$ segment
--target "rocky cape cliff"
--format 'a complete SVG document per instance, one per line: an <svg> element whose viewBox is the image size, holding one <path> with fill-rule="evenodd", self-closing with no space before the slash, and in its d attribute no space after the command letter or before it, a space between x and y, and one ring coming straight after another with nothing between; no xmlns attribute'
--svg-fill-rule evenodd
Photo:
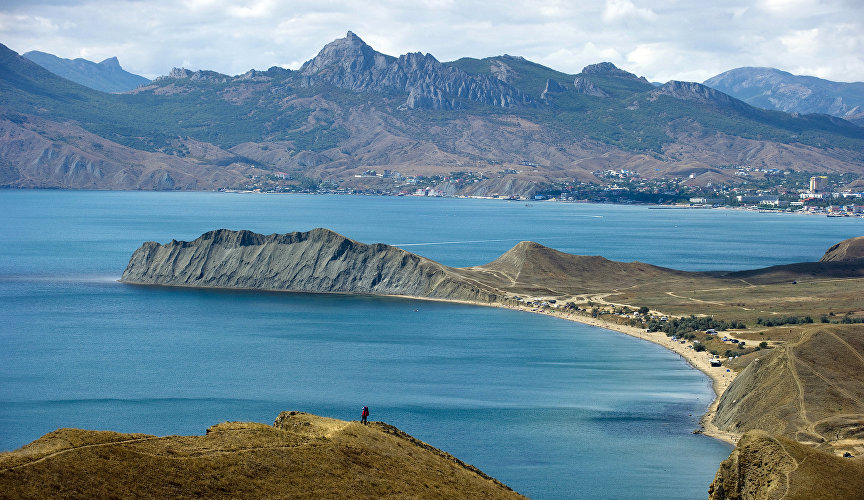
<svg viewBox="0 0 864 500"><path fill-rule="evenodd" d="M493 302L498 298L494 290L485 286L467 283L451 268L395 247L383 244L368 245L354 241L329 230L320 228L308 232L262 235L247 231L219 230L208 232L192 242L174 241L163 245L148 241L133 254L120 280L125 283L197 287L250 289L321 293L345 293L410 296L484 302Z"/></svg>
<svg viewBox="0 0 864 500"><path fill-rule="evenodd" d="M860 259L864 259L864 236L845 240L829 248L820 260L820 262L854 262Z"/></svg>

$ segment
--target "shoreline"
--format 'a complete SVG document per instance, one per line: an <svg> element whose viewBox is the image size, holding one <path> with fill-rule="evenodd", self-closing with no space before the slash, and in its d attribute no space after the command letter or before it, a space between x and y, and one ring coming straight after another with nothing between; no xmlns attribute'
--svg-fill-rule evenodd
<svg viewBox="0 0 864 500"><path fill-rule="evenodd" d="M541 314L613 331L656 344L678 355L694 368L706 375L711 381L714 397L699 421L702 428L701 433L709 437L720 440L735 446L741 435L721 430L711 421L716 413L722 395L736 377L736 373L724 367L712 367L710 363L711 355L706 352L697 352L692 349L692 344L673 341L662 332L648 332L643 329L574 314L539 311L532 311L526 308L498 305L501 307L530 313Z"/></svg>
<svg viewBox="0 0 864 500"><path fill-rule="evenodd" d="M722 441L735 446L742 435L719 429L712 421L717 411L721 396L736 377L736 373L724 367L712 367L710 363L711 355L706 352L697 352L687 347L693 344L675 342L663 332L648 332L643 329L570 313L563 313L552 310L532 310L528 307L514 306L495 302L489 303L460 300L399 295L384 295L387 296L420 300L446 302L489 307L502 308L534 314L540 314L613 331L656 344L678 355L694 368L706 375L711 381L714 397L699 421L701 428L700 433L708 437Z"/></svg>

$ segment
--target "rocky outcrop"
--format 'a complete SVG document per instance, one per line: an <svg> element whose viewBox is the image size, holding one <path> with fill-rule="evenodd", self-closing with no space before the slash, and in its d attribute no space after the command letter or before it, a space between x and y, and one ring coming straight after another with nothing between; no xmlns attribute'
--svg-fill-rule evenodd
<svg viewBox="0 0 864 500"><path fill-rule="evenodd" d="M584 67L580 73L584 75L593 75L610 76L632 80L636 80L648 83L644 77L640 77L619 68L610 62L603 62L599 63L593 64Z"/></svg>
<svg viewBox="0 0 864 500"><path fill-rule="evenodd" d="M546 99L550 93L557 93L564 92L566 89L560 84L555 80L551 79L547 79L545 87L541 94L541 99Z"/></svg>
<svg viewBox="0 0 864 500"><path fill-rule="evenodd" d="M751 108L747 104L724 93L707 86L698 83L677 81L672 80L662 85L649 93L649 100L654 100L661 96L666 96L681 100L710 105L721 108L734 109L740 111L746 112Z"/></svg>
<svg viewBox="0 0 864 500"><path fill-rule="evenodd" d="M247 231L219 230L208 232L192 242L174 241L163 245L149 241L134 252L121 279L125 283L197 287L253 289L321 293L344 293L410 296L486 302L497 300L497 289L463 281L451 268L395 247L383 244L368 245L351 240L329 230L319 228L308 232L262 235Z"/></svg>
<svg viewBox="0 0 864 500"><path fill-rule="evenodd" d="M500 80L506 83L512 82L519 74L512 67L502 60L497 58L490 61L490 73ZM513 57L504 55L502 58L508 58Z"/></svg>
<svg viewBox="0 0 864 500"><path fill-rule="evenodd" d="M176 67L171 70L167 76L158 77L155 81L158 81L166 79L187 79L191 81L208 81L216 83L227 83L232 77L214 71L204 70L191 71L185 68L176 68Z"/></svg>
<svg viewBox="0 0 864 500"><path fill-rule="evenodd" d="M584 77L576 77L573 82L574 86L574 90L578 93L598 97L610 97L610 95L598 87L591 81Z"/></svg>
<svg viewBox="0 0 864 500"><path fill-rule="evenodd" d="M781 499L860 499L864 486L864 462L860 459L849 459L818 451L789 439L773 436L763 431L751 431L744 435L728 458L723 461L709 489L710 500Z"/></svg>
<svg viewBox="0 0 864 500"><path fill-rule="evenodd" d="M327 44L316 57L304 64L299 71L305 86L325 83L354 91L389 92L398 91L409 95L402 108L447 109L461 108L461 100L504 108L532 103L530 98L501 79L485 75L471 75L454 67L443 64L430 54L409 53L396 58L379 53L349 30L346 37Z"/></svg>
<svg viewBox="0 0 864 500"><path fill-rule="evenodd" d="M836 244L829 248L820 260L820 262L838 262L855 261L864 258L864 236L848 239Z"/></svg>

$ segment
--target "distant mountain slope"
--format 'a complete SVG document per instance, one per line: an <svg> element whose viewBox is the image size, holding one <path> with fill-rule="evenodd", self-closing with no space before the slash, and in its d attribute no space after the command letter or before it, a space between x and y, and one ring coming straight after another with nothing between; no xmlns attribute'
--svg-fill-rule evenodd
<svg viewBox="0 0 864 500"><path fill-rule="evenodd" d="M149 83L149 79L124 71L116 57L109 58L97 63L82 58L70 59L61 58L52 54L36 51L31 51L23 54L23 56L59 76L96 90L115 93L128 91L145 84Z"/></svg>
<svg viewBox="0 0 864 500"><path fill-rule="evenodd" d="M416 53L395 57L379 53L351 32L332 42L297 72L276 67L235 76L179 68L131 92L117 95L98 92L55 75L0 45L0 125L11 132L0 138L0 186L80 187L118 189L207 189L248 186L246 180L278 172L281 177L327 182L348 189L376 184L354 177L368 169L391 169L406 175L448 175L459 170L478 173L478 182L440 185L448 194L529 196L550 183L604 183L591 172L623 168L648 177L682 178L714 171L717 180L738 181L718 170L736 165L825 173L864 172L864 128L827 115L796 115L760 109L699 84L673 81L658 87L607 62L586 66L580 74L568 75L512 55L441 63L431 55ZM160 163L196 173L190 181L154 184L129 175L100 177L95 169L79 170L74 183L50 153L34 158L13 131L21 129L37 134L59 151L74 142L82 155L121 165L132 154L142 163L158 154ZM79 129L100 138L82 142Z"/></svg>
<svg viewBox="0 0 864 500"><path fill-rule="evenodd" d="M792 113L821 113L840 117L864 126L864 82L846 83L829 81L815 77L794 75L774 68L752 67L743 67L728 71L706 80L704 84L758 107Z"/></svg>

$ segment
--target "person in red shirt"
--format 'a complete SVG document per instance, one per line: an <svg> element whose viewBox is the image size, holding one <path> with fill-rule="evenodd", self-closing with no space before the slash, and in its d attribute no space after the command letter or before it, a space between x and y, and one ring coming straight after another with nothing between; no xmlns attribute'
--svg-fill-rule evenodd
<svg viewBox="0 0 864 500"><path fill-rule="evenodd" d="M367 424L367 418L369 415L369 411L368 406L364 406L362 410L361 417L361 423L366 424Z"/></svg>

